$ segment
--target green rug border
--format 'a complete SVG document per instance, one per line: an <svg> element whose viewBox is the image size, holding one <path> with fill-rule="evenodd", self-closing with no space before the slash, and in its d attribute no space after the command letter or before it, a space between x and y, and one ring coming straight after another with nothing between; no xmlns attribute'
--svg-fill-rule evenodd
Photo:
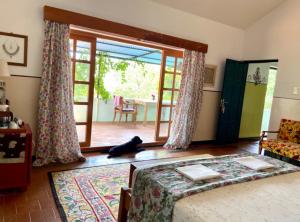
<svg viewBox="0 0 300 222"><path fill-rule="evenodd" d="M130 161L132 162L116 163L108 164L104 165L92 166L79 168L69 169L64 170L50 171L47 173L48 175L50 185L52 194L57 208L59 212L60 216L60 217L62 220L62 222L68 222L66 214L59 200L55 187L53 178L52 173L55 173L67 171L78 170L92 168L99 167L103 167L113 165L130 164L134 162L142 162L140 161ZM168 158L164 158L162 159L166 159Z"/></svg>
<svg viewBox="0 0 300 222"><path fill-rule="evenodd" d="M68 222L67 217L63 208L59 200L55 187L52 175L52 173L57 172L61 172L59 171L54 171L52 172L48 172L48 176L51 189L54 200L62 221L63 222Z"/></svg>

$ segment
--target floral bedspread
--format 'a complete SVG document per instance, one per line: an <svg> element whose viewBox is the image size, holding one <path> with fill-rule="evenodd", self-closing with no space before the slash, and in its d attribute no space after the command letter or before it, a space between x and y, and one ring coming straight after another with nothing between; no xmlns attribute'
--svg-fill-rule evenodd
<svg viewBox="0 0 300 222"><path fill-rule="evenodd" d="M228 185L250 181L278 175L300 171L300 168L284 162L268 157L248 153L244 154L240 154L216 157L214 158L194 160L184 161L179 161L174 163L164 164L143 169L137 171L136 178L132 193L131 204L128 216L128 222L143 222L147 221L162 222L172 221L172 214L176 201L184 197L216 188ZM201 164L220 173L222 177L198 182L196 183L183 176L175 170L178 167L186 166L196 164ZM272 164L276 167L262 171L256 171L246 167L233 160L236 158L243 157L246 156L252 156Z"/></svg>

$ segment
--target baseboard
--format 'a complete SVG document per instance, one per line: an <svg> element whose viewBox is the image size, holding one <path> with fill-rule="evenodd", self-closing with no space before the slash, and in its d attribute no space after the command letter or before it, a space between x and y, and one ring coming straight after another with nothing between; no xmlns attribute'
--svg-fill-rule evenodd
<svg viewBox="0 0 300 222"><path fill-rule="evenodd" d="M260 139L260 137L249 137L247 138L240 138L237 140L242 141L259 141Z"/></svg>
<svg viewBox="0 0 300 222"><path fill-rule="evenodd" d="M143 124L143 122L144 121L140 120L134 122L130 119L126 122L125 120L121 120L119 124L118 120L114 121L93 121L92 124L98 124L96 123L101 124L117 124L115 125L122 124L127 124L131 123L135 124L133 123L139 124ZM150 121L150 120L145 124L154 125L155 125L155 121Z"/></svg>
<svg viewBox="0 0 300 222"><path fill-rule="evenodd" d="M101 146L99 147L94 147L86 148L82 148L82 150L81 150L83 153L96 152L104 153L108 153L108 150L114 146ZM150 143L145 143L140 146L141 147L147 148L148 147L162 147L165 143L165 141L160 141L156 142ZM208 144L212 144L216 141L214 140L204 140L202 141L193 141L192 140L191 145L199 145Z"/></svg>
<svg viewBox="0 0 300 222"><path fill-rule="evenodd" d="M198 145L209 144L213 144L217 141L215 140L202 140L200 141L193 141L192 140L191 145Z"/></svg>

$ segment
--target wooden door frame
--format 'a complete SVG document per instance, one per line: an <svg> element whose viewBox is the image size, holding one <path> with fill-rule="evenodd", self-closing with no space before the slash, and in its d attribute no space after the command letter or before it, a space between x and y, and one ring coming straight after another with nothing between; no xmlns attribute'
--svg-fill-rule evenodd
<svg viewBox="0 0 300 222"><path fill-rule="evenodd" d="M243 60L243 62L250 63L266 63L277 62L280 60L276 59L268 59L264 60Z"/></svg>
<svg viewBox="0 0 300 222"><path fill-rule="evenodd" d="M71 32L70 35L70 39L74 39L73 48L73 54L71 59L72 63L72 67L73 89L73 94L75 89L75 87L74 89L75 84L84 84L89 86L88 98L88 102L78 102L74 101L74 105L85 105L88 107L87 114L86 118L87 122L76 122L76 125L85 125L86 127L85 142L81 142L79 143L81 147L89 147L91 142L91 129L92 125L93 109L94 86L95 61L96 53L96 38L86 36L77 34ZM75 55L77 47L77 44L75 44L78 40L81 41L91 42L91 49L90 55L91 57L89 62L77 60ZM81 62L85 63L90 64L90 67L89 82L81 81L76 81L75 78L75 72L76 72L75 68L76 62Z"/></svg>
<svg viewBox="0 0 300 222"><path fill-rule="evenodd" d="M170 133L171 126L172 120L172 112L175 107L173 104L174 92L176 91L180 91L174 88L176 79L177 72L176 68L177 66L177 62L178 58L182 58L183 57L183 53L182 51L178 51L168 50L166 49L162 51L162 60L161 67L159 84L157 108L155 126L155 141L164 142L167 140ZM165 73L166 74L170 73L165 70L166 64L166 59L168 56L176 58L174 64L174 71L169 74L173 74L172 88L170 88L171 94L171 103L169 106L165 105L162 104L163 100L163 92L168 90L164 88ZM168 123L168 136L166 137L161 137L159 136L160 128L160 123ZM163 107L169 107L170 109L169 120L167 121L161 121L161 111Z"/></svg>
<svg viewBox="0 0 300 222"><path fill-rule="evenodd" d="M79 28L75 26L74 28L72 25L70 32L73 34L82 35L80 36L95 37L101 39L111 40L129 44L137 45L147 47L155 49L164 50L168 50L174 52L176 55L176 52L183 52L184 49L177 48L171 47L166 46L148 42L145 42L140 40L136 40L129 38L119 36L113 33L110 34L106 33L99 32L94 30L86 29Z"/></svg>
<svg viewBox="0 0 300 222"><path fill-rule="evenodd" d="M141 42L133 41L129 39L124 41L122 38L112 36L108 36L96 33L92 33L88 31L86 32L82 30L71 29L70 37L74 37L82 39L87 41L94 38L97 42L97 38L103 39L107 39L126 43L139 45L147 47L154 48L162 50L162 62L163 63L164 54L168 53L167 54L168 56L183 57L183 50L176 50L171 48L163 47L147 43ZM89 143L80 143L81 147L81 150L86 152L91 151L101 150L105 150L113 146L98 146L92 147L90 146L91 140L91 130L87 131L88 138L85 140ZM143 147L155 146L159 146L163 145L167 138L164 138L160 140L156 141L155 138L157 138L157 119L159 111L158 107L159 107L157 102L156 118L155 125L155 133L154 142L142 144ZM160 91L163 87L162 77L163 65L162 63L161 65L160 77L159 84L159 99L163 91ZM75 63L73 63L73 71L72 76L75 72ZM93 83L92 87L94 87L94 75L90 76L90 79L93 78ZM87 128L92 129L92 120ZM94 48L94 55L96 55L96 44ZM87 102L91 103L91 107L93 107L93 100ZM93 72L95 72L95 65L93 65ZM92 119L92 109L89 115L90 115ZM90 97L89 93L89 99L94 96ZM175 77L173 83L175 83ZM170 129L167 130L170 131ZM74 75L73 78L74 80ZM173 97L173 92L172 95Z"/></svg>
<svg viewBox="0 0 300 222"><path fill-rule="evenodd" d="M164 76L163 70L165 65L163 65L164 59L164 53L167 56L179 57L183 57L183 50L178 50L174 49L142 42L133 41L129 39L125 40L116 36L108 36L97 33L92 33L88 31L79 30L75 29L71 29L70 37L74 37L79 38L83 40L90 41L90 39L95 39L97 42L97 38L103 39L107 39L115 41L121 42L138 45L153 48L160 49L162 52L162 61L160 75L158 96L158 100L162 97L163 89L162 91L164 82L163 81L162 76ZM95 150L101 150L110 148L113 146L104 146L98 147L100 146L92 147L90 145L91 141L92 127L92 119L88 125L89 131L88 129L87 134L88 138L86 138L87 143L80 143L81 150L85 151L89 151L90 149ZM155 139L158 137L159 132L157 132L158 127L158 115L160 115L159 102L158 102L156 112L155 129L154 142L148 143L143 144L143 147L156 146L163 145L167 138L161 138L158 140ZM88 105L93 107L93 100L90 101L90 95L89 97ZM75 72L75 66L74 68L75 63L73 63L73 80ZM94 53L96 57L96 44L94 49ZM93 114L92 110L88 115L92 116ZM176 77L174 77L173 86L174 86ZM93 88L94 86L94 74L93 76ZM95 73L95 65L93 65L94 71ZM170 130L170 126L168 129L168 135ZM172 95L171 102L173 97L173 91ZM94 94L91 95L94 96Z"/></svg>
<svg viewBox="0 0 300 222"><path fill-rule="evenodd" d="M158 95L158 99L156 111L155 131L155 135L154 139L155 141L159 140L160 122L161 115L162 101L163 92L164 80L164 71L166 63L166 50L163 50L162 53L162 58L160 74L159 84ZM162 139L162 141L166 141L166 139Z"/></svg>
<svg viewBox="0 0 300 222"><path fill-rule="evenodd" d="M240 62L244 62L248 64L248 71L249 69L249 65L252 64L260 64L273 63L277 63L280 61L277 59L264 59L260 60L243 60ZM260 138L258 137L250 137L242 138L238 137L239 140L252 140L250 139L254 140L254 139L258 140ZM274 67L270 66L269 69L277 70L278 72L278 67ZM240 123L239 126L240 128L241 124L242 119L240 119ZM243 98L244 100L245 94L244 92ZM273 94L273 99L274 97L274 92ZM246 82L247 84L247 79Z"/></svg>
<svg viewBox="0 0 300 222"><path fill-rule="evenodd" d="M87 15L75 12L57 8L49 6L44 6L43 10L44 14L44 19L61 23L68 24L105 32L112 33L118 35L129 37L141 41L152 42L174 47L181 48L198 51L205 53L207 53L208 45L200 42L197 42L168 35L147 30L140 28L127 25Z"/></svg>

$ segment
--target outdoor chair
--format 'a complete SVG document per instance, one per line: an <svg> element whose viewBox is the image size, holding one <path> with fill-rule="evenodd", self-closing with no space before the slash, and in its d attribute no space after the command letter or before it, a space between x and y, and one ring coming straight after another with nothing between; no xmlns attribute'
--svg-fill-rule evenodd
<svg viewBox="0 0 300 222"><path fill-rule="evenodd" d="M126 123L128 119L128 114L131 114L132 116L132 123L133 121L136 125L137 108L136 104L133 103L128 101L125 101L122 96L114 96L114 115L113 122L115 122L117 111L119 114L119 124L121 120L124 113L126 116Z"/></svg>

